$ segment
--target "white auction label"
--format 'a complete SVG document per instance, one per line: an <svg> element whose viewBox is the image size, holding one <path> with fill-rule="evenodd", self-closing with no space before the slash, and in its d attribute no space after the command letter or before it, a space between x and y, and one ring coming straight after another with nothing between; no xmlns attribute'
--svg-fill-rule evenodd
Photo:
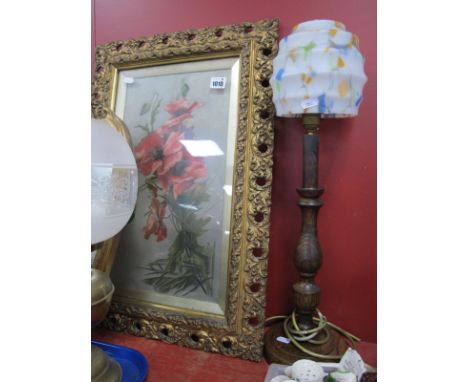
<svg viewBox="0 0 468 382"><path fill-rule="evenodd" d="M308 98L310 99L306 99L301 102L301 106L304 110L310 108L315 107L319 105L319 100L315 98L316 99L312 99Z"/></svg>
<svg viewBox="0 0 468 382"><path fill-rule="evenodd" d="M211 77L210 84L210 88L213 89L224 89L226 85L227 79L226 77Z"/></svg>
<svg viewBox="0 0 468 382"><path fill-rule="evenodd" d="M289 344L291 342L290 339L280 336L275 339L279 342L281 342L287 344Z"/></svg>

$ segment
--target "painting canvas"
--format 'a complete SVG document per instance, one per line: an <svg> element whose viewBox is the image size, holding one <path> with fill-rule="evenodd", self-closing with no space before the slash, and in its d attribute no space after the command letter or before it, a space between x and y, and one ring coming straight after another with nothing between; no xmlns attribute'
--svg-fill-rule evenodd
<svg viewBox="0 0 468 382"><path fill-rule="evenodd" d="M126 228L122 232L111 275L116 285L116 296L123 296L152 303L223 315L225 311L227 281L233 171L237 117L239 62L238 56L194 62L122 70L118 73L115 106L115 112L126 124L132 140L139 173L139 194L134 214ZM212 86L217 78L220 82Z"/></svg>

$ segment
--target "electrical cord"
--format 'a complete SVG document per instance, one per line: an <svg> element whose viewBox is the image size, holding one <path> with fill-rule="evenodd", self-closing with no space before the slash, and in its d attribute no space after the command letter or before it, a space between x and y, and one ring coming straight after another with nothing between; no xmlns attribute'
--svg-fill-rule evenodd
<svg viewBox="0 0 468 382"><path fill-rule="evenodd" d="M294 310L290 316L274 316L270 317L265 320L265 326L276 320L283 319L283 330L290 341L299 349L306 354L316 358L330 360L340 360L343 355L325 355L307 350L300 342L307 342L316 345L321 345L327 343L330 337L329 327L337 331L350 341L352 348L355 348L355 341L360 341L360 339L352 334L344 330L332 323L327 321L326 317L321 313L319 309L316 310L317 315L312 317L317 326L311 329L301 330L297 324L295 310ZM325 337L320 340L314 339L322 330L325 334Z"/></svg>

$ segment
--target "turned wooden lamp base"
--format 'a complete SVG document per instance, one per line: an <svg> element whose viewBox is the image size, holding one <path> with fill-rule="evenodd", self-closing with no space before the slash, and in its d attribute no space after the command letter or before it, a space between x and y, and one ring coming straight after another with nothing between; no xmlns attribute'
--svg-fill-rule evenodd
<svg viewBox="0 0 468 382"><path fill-rule="evenodd" d="M300 359L308 359L320 362L339 362L336 360L331 360L315 358L306 354L296 347L291 343L287 344L277 341L277 337L286 337L286 336L283 330L283 322L278 322L270 325L264 337L265 344L264 353L266 359L268 363L272 363L285 364L289 365ZM343 336L330 327L330 339L324 345L313 345L309 343L301 343L305 348L313 352L327 356L341 356L347 349L350 346Z"/></svg>
<svg viewBox="0 0 468 382"><path fill-rule="evenodd" d="M294 298L294 319L297 319L297 330L308 332L305 337L312 335L310 331L318 328L314 322L312 312L317 312L320 299L320 288L315 282L315 278L322 264L322 255L317 235L317 219L319 210L323 203L320 198L324 190L318 184L319 138L317 134L320 122L320 114L303 114L303 122L305 133L303 140L303 186L297 189L302 216L302 225L300 239L293 259L300 278L293 286ZM277 337L287 337L283 329L283 322L278 322L271 325L265 336L265 357L269 363L291 364L300 359L308 359L324 362L338 362L348 347L348 343L342 335L328 325L329 337L327 341L325 330L320 331L313 339L319 343L322 339L323 344L313 344L309 342L301 342L299 348L291 342L287 344L277 341ZM301 346L310 352L320 355L315 357L301 350Z"/></svg>

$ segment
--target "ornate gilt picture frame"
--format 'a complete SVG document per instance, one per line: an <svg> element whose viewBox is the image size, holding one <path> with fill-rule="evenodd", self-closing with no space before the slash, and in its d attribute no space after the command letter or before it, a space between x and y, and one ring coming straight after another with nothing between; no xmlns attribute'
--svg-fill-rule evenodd
<svg viewBox="0 0 468 382"><path fill-rule="evenodd" d="M274 109L269 79L272 73L272 60L277 50L278 20L263 20L256 22L187 31L111 43L97 47L95 74L92 92L92 110L94 118L103 118L108 108L125 122L132 141L140 175L140 191L134 216L120 235L103 243L96 253L93 267L109 272L116 289L110 311L103 325L110 329L240 358L259 361L262 357L271 193Z"/></svg>

